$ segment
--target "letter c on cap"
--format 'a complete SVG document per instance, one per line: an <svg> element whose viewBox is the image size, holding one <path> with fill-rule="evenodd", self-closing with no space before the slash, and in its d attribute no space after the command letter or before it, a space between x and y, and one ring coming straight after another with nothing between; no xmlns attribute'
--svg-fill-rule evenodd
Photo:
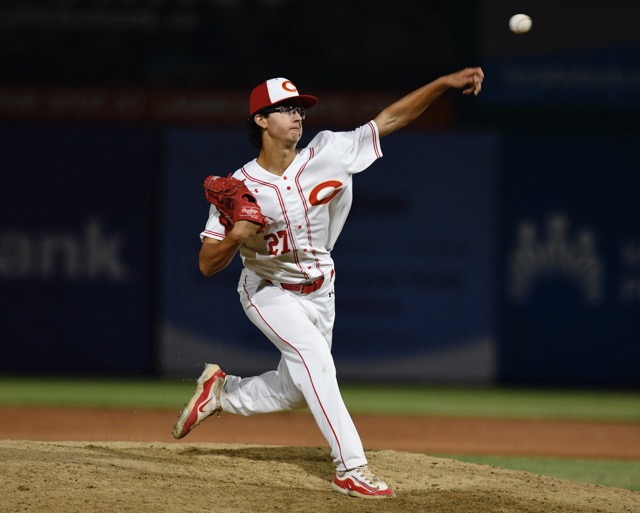
<svg viewBox="0 0 640 513"><path fill-rule="evenodd" d="M297 88L295 86L291 81L287 80L282 83L282 88L287 91L290 92L297 92Z"/></svg>
<svg viewBox="0 0 640 513"><path fill-rule="evenodd" d="M330 181L323 182L314 187L309 196L309 200L312 206L326 204L338 194L342 189L342 182L335 180L328 180Z"/></svg>

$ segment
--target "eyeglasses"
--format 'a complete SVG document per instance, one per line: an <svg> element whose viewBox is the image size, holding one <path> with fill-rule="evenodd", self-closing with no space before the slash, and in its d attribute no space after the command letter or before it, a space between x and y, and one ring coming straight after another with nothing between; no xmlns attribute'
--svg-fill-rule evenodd
<svg viewBox="0 0 640 513"><path fill-rule="evenodd" d="M279 106L273 108L268 111L268 113L274 112L278 112L286 115L290 117L295 113L299 114L302 120L304 120L306 116L306 112L304 108L300 106Z"/></svg>

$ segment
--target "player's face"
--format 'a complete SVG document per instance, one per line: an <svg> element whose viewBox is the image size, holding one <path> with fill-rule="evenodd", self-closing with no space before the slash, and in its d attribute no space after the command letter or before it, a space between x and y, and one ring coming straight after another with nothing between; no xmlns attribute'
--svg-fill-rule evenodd
<svg viewBox="0 0 640 513"><path fill-rule="evenodd" d="M286 105L276 111L270 112L267 118L268 122L268 132L271 137L287 142L297 144L301 137L303 132L302 123L304 111L301 107L294 105Z"/></svg>

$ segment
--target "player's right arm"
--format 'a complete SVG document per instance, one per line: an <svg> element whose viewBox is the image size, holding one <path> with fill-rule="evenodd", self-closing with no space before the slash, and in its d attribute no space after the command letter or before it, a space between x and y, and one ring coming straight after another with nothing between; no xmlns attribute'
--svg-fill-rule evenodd
<svg viewBox="0 0 640 513"><path fill-rule="evenodd" d="M464 89L462 93L478 95L481 90L484 74L481 68L475 67L464 69L451 74L442 76L435 80L406 95L387 107L374 119L379 131L379 137L381 138L406 126L419 116L439 97L450 88Z"/></svg>
<svg viewBox="0 0 640 513"><path fill-rule="evenodd" d="M226 235L224 239L220 240L209 237L205 237L202 244L199 255L199 267L200 271L205 277L209 277L221 271L227 267L245 240L259 231L261 226L248 221L237 221Z"/></svg>

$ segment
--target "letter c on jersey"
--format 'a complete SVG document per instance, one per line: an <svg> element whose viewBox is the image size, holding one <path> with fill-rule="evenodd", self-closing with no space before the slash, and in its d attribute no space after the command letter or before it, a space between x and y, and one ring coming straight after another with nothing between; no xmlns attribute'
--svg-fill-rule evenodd
<svg viewBox="0 0 640 513"><path fill-rule="evenodd" d="M330 181L323 182L313 188L309 196L309 200L312 206L315 206L328 203L332 199L342 190L342 182L334 180L328 180Z"/></svg>

